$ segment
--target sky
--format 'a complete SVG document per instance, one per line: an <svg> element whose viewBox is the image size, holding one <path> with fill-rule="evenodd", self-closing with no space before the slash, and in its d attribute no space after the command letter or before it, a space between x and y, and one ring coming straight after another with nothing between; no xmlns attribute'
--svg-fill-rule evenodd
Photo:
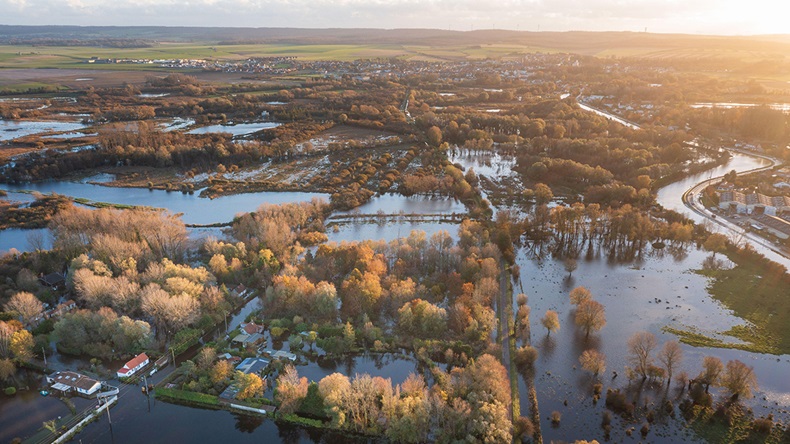
<svg viewBox="0 0 790 444"><path fill-rule="evenodd" d="M790 34L790 3L786 0L0 0L0 25L125 25L329 28L431 28L459 30L482 29L502 29L536 31L641 31L671 33L741 35L756 34Z"/></svg>

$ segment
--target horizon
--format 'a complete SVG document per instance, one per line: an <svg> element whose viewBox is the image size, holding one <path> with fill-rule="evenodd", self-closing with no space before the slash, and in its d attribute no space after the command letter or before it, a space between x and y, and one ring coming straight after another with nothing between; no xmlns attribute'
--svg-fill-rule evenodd
<svg viewBox="0 0 790 444"><path fill-rule="evenodd" d="M659 34L676 34L733 36L790 35L790 27L784 19L786 7L777 5L770 0L754 0L746 6L742 0L704 0L683 3L675 0L638 0L625 3L614 0L579 1L513 0L490 5L485 2L453 2L441 0L420 4L413 0L382 0L372 3L359 0L346 0L342 2L295 0L199 0L191 3L184 0L161 2L150 0L70 0L62 3L49 0L0 0L8 26L135 26L247 28L344 29L424 29L458 31L493 30L539 32L643 32Z"/></svg>
<svg viewBox="0 0 790 444"><path fill-rule="evenodd" d="M222 26L204 25L115 25L75 24L20 24L0 23L0 27L59 27L90 28L147 28L184 29L236 29L259 30L291 30L330 31L336 30L385 31L432 31L466 33L493 31L498 32L503 32L543 34L581 33L604 34L610 33L617 34L651 34L668 36L673 35L703 37L737 37L741 38L756 37L775 37L790 36L790 30L782 33L721 34L708 33L675 32L669 31L665 32L646 30L587 30L579 29L557 30L542 30L536 31L530 30L502 28L483 28L467 30L457 29L448 29L425 27L357 27L353 26L343 27L336 26L332 27L268 26L232 26L226 25Z"/></svg>

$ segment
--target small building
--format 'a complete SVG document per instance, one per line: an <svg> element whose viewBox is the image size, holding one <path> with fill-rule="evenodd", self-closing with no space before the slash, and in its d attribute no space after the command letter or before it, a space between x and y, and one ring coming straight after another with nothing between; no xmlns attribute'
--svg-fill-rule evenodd
<svg viewBox="0 0 790 444"><path fill-rule="evenodd" d="M245 298L249 293L249 289L248 289L242 284L238 284L238 285L231 290L230 289L230 294L233 296L241 298Z"/></svg>
<svg viewBox="0 0 790 444"><path fill-rule="evenodd" d="M165 354L157 360L156 360L154 364L157 368L161 368L168 364L169 359L169 355Z"/></svg>
<svg viewBox="0 0 790 444"><path fill-rule="evenodd" d="M248 374L260 374L269 365L270 361L262 358L252 357L243 360L236 368L236 370Z"/></svg>
<svg viewBox="0 0 790 444"><path fill-rule="evenodd" d="M265 337L259 333L252 334L240 334L232 339L232 343L243 346L251 345L255 345L265 341Z"/></svg>
<svg viewBox="0 0 790 444"><path fill-rule="evenodd" d="M258 334L262 334L264 331L264 327L260 325L255 324L254 322L249 322L251 323L243 324L242 327L242 331L249 335Z"/></svg>
<svg viewBox="0 0 790 444"><path fill-rule="evenodd" d="M227 361L232 365L236 366L235 365L239 364L242 360L240 357L231 355L230 353L225 353L218 356L218 359Z"/></svg>
<svg viewBox="0 0 790 444"><path fill-rule="evenodd" d="M56 372L46 377L47 382L50 384L52 389L65 393L74 393L88 397L92 396L99 391L101 387L101 383L96 380L75 372L67 371Z"/></svg>
<svg viewBox="0 0 790 444"><path fill-rule="evenodd" d="M129 377L133 375L138 371L148 365L150 361L148 356L144 353L141 353L126 363L122 368L117 371L117 376L120 378L125 377Z"/></svg>
<svg viewBox="0 0 790 444"><path fill-rule="evenodd" d="M275 351L275 350L268 349L263 351L263 353L267 354L274 359L285 359L289 360L293 362L296 361L297 357L298 356L293 353L282 350Z"/></svg>
<svg viewBox="0 0 790 444"><path fill-rule="evenodd" d="M65 283L66 283L64 275L60 273L55 272L39 277L39 282L43 285L48 287L55 291L59 291L65 288Z"/></svg>

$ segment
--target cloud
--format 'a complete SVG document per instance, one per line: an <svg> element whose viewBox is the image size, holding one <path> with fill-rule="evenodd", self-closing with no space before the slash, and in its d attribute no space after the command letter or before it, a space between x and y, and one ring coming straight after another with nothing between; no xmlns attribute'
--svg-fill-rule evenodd
<svg viewBox="0 0 790 444"><path fill-rule="evenodd" d="M780 20L767 21L762 19L777 9L771 0L751 0L746 8L742 0L461 0L56 0L0 0L0 8L4 13L0 21L5 24L143 25L285 27L310 27L315 28L346 27L474 29L497 27L505 29L540 30L641 30L646 27L655 32L753 33L790 31ZM767 22L777 29L768 29Z"/></svg>

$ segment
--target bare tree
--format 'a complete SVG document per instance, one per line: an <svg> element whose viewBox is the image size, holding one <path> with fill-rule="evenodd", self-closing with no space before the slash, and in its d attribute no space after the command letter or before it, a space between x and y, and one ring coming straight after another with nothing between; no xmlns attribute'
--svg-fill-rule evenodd
<svg viewBox="0 0 790 444"><path fill-rule="evenodd" d="M703 370L697 378L701 383L705 384L706 394L709 390L709 387L718 383L724 367L720 359L712 356L706 356L703 360Z"/></svg>
<svg viewBox="0 0 790 444"><path fill-rule="evenodd" d="M569 274L568 278L569 277L571 277L573 272L577 269L578 264L576 259L570 257L565 259L564 264L565 269Z"/></svg>
<svg viewBox="0 0 790 444"><path fill-rule="evenodd" d="M576 325L585 330L586 337L589 337L591 331L597 331L603 328L606 324L605 313L604 306L598 302L591 299L589 299L582 302L578 307L576 311L575 321Z"/></svg>
<svg viewBox="0 0 790 444"><path fill-rule="evenodd" d="M605 361L606 363L606 355L593 349L589 349L584 351L579 357L579 361L583 369L593 373L596 376L604 372L606 368Z"/></svg>
<svg viewBox="0 0 790 444"><path fill-rule="evenodd" d="M297 408L306 395L308 390L308 382L306 377L299 377L297 370L293 366L289 365L277 379L277 397L280 403L279 410L285 413L293 413Z"/></svg>
<svg viewBox="0 0 790 444"><path fill-rule="evenodd" d="M664 344L663 348L658 352L658 359L667 371L667 386L671 384L674 369L678 367L683 357L683 352L678 342L674 340L670 340Z"/></svg>
<svg viewBox="0 0 790 444"><path fill-rule="evenodd" d="M725 372L721 379L721 386L725 388L731 395L734 400L740 397L748 398L752 397L752 393L757 387L757 379L752 367L749 366L738 360L727 361Z"/></svg>
<svg viewBox="0 0 790 444"><path fill-rule="evenodd" d="M652 364L652 358L651 354L658 344L655 335L649 332L642 331L633 334L628 340L629 360L634 366L636 371L642 376L643 380L647 378Z"/></svg>
<svg viewBox="0 0 790 444"><path fill-rule="evenodd" d="M6 305L6 310L14 312L18 314L22 320L23 324L30 325L31 321L43 311L43 304L38 298L31 293L27 292L19 292L12 296L8 303Z"/></svg>

